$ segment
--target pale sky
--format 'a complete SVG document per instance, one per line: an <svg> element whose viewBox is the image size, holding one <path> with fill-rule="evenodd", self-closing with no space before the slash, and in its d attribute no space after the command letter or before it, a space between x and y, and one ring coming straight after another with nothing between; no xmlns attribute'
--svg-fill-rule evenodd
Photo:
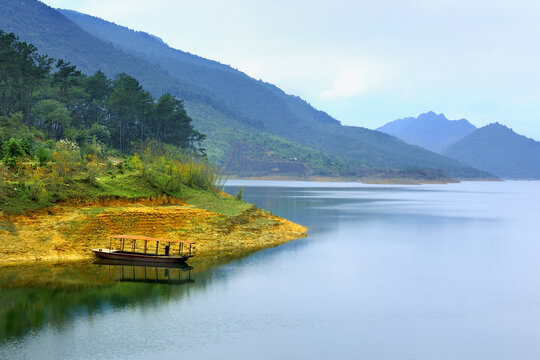
<svg viewBox="0 0 540 360"><path fill-rule="evenodd" d="M351 0L296 0L195 0L45 0L49 6L71 9L96 16L136 30L144 31L160 37L172 47L231 65L253 77L275 84L287 92L300 96L319 109L326 111L344 124L375 128L397 118L416 115L431 110L453 119L466 118L478 127L497 121L524 135L540 140L540 1L524 0L505 1L493 0L379 0L375 1Z"/></svg>

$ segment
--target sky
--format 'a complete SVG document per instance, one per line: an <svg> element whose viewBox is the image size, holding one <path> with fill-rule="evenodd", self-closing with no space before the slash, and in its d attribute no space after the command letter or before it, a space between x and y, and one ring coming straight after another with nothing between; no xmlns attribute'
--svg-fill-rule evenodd
<svg viewBox="0 0 540 360"><path fill-rule="evenodd" d="M476 126L483 126L493 122L505 124L519 133L540 141L540 2L529 0L500 1L496 0L379 0L375 1L353 0L257 0L189 0L44 0L51 7L71 9L96 16L136 30L145 31L161 38L172 47L230 65L257 79L275 84L288 93L300 96L317 108L328 113L345 124L376 128L389 121L430 111L444 114L450 119L466 118Z"/></svg>

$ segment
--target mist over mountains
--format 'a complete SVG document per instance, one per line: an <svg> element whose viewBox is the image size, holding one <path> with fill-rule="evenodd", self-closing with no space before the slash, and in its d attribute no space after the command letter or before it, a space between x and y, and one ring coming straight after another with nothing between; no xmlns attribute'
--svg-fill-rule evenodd
<svg viewBox="0 0 540 360"><path fill-rule="evenodd" d="M334 176L349 177L398 176L404 172L422 177L427 173L466 179L491 178L490 174L439 154L411 145L390 135L360 127L344 126L327 114L314 108L301 98L287 94L272 84L253 79L230 66L171 48L156 36L131 30L91 16L70 11L53 9L36 0L21 1L5 0L0 3L0 29L14 33L23 40L35 44L41 52L53 57L67 59L89 75L100 69L110 76L124 72L135 77L155 96L168 92L184 100L185 106L197 129L208 136L205 145L210 159L218 164L226 166L229 173L244 176Z"/></svg>

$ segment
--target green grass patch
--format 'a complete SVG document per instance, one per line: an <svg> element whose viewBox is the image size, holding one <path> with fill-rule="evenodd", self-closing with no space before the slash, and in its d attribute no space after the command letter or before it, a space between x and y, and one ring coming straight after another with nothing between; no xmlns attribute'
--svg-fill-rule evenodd
<svg viewBox="0 0 540 360"><path fill-rule="evenodd" d="M123 173L103 174L91 182L81 176L69 178L63 183L47 189L46 193L38 198L32 198L32 189L39 184L39 181L27 181L23 184L12 182L9 187L9 193L2 197L0 204L0 209L8 213L21 213L38 209L52 205L56 202L73 198L95 201L114 198L121 199L130 199L153 198L166 194L179 199L198 208L204 209L231 217L237 216L252 206L243 201L221 195L212 190L199 189L185 185L179 185L176 190L163 191L155 187L136 170L131 170ZM107 210L103 207L97 207L83 210L86 214L94 216ZM0 229L8 229L7 224L0 223Z"/></svg>
<svg viewBox="0 0 540 360"><path fill-rule="evenodd" d="M101 207L94 207L87 209L83 209L82 212L86 215L88 215L94 217L105 212L105 208Z"/></svg>
<svg viewBox="0 0 540 360"><path fill-rule="evenodd" d="M220 195L212 191L203 190L199 190L187 187L183 187L180 192L171 193L170 195L177 197L196 207L210 211L233 217L239 215L244 211L252 207L253 205L240 200Z"/></svg>

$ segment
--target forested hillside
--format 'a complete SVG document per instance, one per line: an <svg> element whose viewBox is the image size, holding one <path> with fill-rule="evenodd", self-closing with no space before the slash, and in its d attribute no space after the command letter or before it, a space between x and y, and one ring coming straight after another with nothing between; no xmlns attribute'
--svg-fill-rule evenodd
<svg viewBox="0 0 540 360"><path fill-rule="evenodd" d="M204 144L211 159L220 164L235 164L233 157L238 155L238 150L251 148L238 145L245 143L264 148L273 155L260 160L254 170L260 171L260 161L265 161L268 175L285 173L282 169L308 169L309 175L348 176L361 177L376 173L395 173L407 169L438 169L451 176L465 178L487 178L488 174L447 158L405 143L393 137L363 128L342 126L328 115L314 109L301 99L286 94L275 86L252 79L242 73L227 66L170 48L157 38L147 34L135 32L95 18L70 12L64 13L78 25L56 11L35 0L20 1L7 0L0 2L0 28L14 32L24 40L38 44L41 51L55 57L64 58L80 67L85 74L92 74L101 69L109 78L121 72L134 76L156 98L167 92L184 100L187 112L193 118L196 129L208 136ZM250 175L249 163L243 167L242 175ZM289 166L291 162L300 163L305 166Z"/></svg>
<svg viewBox="0 0 540 360"><path fill-rule="evenodd" d="M0 31L0 85L2 89L0 100L1 105L0 114L5 124L13 123L16 128L35 129L42 132L47 139L60 140L66 138L78 142L80 146L94 137L102 143L123 152L128 151L136 141L143 142L150 139L171 144L190 151L200 151L200 143L205 137L194 129L181 101L170 94L164 94L155 100L149 92L144 90L136 79L126 74L119 74L112 80L99 71L90 76L85 75L74 66L62 59L57 60L46 55L41 55L36 47L31 44L17 40L13 33L7 34ZM3 126L1 130L0 145L6 142L11 134L9 127Z"/></svg>
<svg viewBox="0 0 540 360"><path fill-rule="evenodd" d="M298 97L288 95L274 85L255 80L240 72L225 65L168 47L163 41L149 34L134 31L102 20L98 18L75 12L62 10L64 14L90 33L105 40L111 41L117 48L159 64L173 76L181 81L204 87L207 92L211 94L236 112L250 118L254 123L262 122L266 131L293 141L345 159L335 159L344 163L353 161L353 167L338 166L347 173L342 175L364 176L379 169L392 169L415 168L441 169L455 177L487 177L486 173L479 173L462 164L447 159L419 148L410 146L392 137L365 128L344 126L324 112L315 109ZM295 157L304 161L307 157L298 153ZM254 143L265 146L257 139ZM210 142L213 134L208 133ZM187 109L191 109L188 102ZM362 166L357 165L358 160Z"/></svg>
<svg viewBox="0 0 540 360"><path fill-rule="evenodd" d="M505 126L497 123L494 123L481 128L459 141L451 145L443 151L444 154L489 172L503 179L540 179L540 143L534 140L518 134Z"/></svg>
<svg viewBox="0 0 540 360"><path fill-rule="evenodd" d="M454 120L449 120L442 114L436 114L430 111L416 117L409 117L392 121L378 128L377 130L397 137L411 144L417 145L432 151L439 152L451 144L461 139L476 130L476 127L470 123L466 119Z"/></svg>
<svg viewBox="0 0 540 360"><path fill-rule="evenodd" d="M0 31L0 211L18 212L50 205L56 201L73 197L136 197L166 194L178 196L188 187L217 194L218 174L206 159L201 143L205 136L194 129L181 101L169 93L156 98L143 88L135 78L125 74L119 74L111 79L99 71L92 75L85 75L69 62L40 54L34 45L21 41L12 33Z"/></svg>

